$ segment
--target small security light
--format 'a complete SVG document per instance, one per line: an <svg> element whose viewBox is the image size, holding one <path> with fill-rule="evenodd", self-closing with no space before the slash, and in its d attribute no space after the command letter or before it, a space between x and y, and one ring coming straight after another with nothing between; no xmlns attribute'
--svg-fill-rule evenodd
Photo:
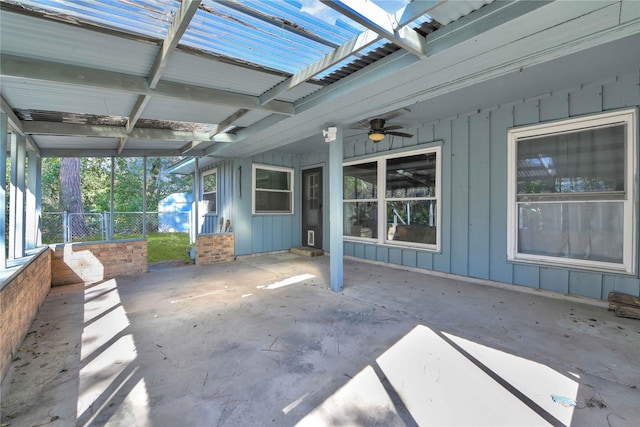
<svg viewBox="0 0 640 427"><path fill-rule="evenodd" d="M322 130L323 137L325 138L325 142L331 142L336 140L337 131L337 127L330 127L325 130Z"/></svg>

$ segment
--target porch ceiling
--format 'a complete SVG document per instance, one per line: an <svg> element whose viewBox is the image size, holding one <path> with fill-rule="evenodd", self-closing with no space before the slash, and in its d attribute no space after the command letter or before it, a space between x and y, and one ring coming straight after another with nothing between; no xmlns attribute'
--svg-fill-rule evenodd
<svg viewBox="0 0 640 427"><path fill-rule="evenodd" d="M586 56L608 55L607 69L619 72L638 68L640 54L633 47L640 32L640 14L626 1L543 2L474 0L458 1L379 1L301 2L149 0L133 3L96 0L91 7L75 7L73 2L50 0L0 0L0 45L2 110L8 114L11 130L28 136L29 148L47 156L129 156L152 155L225 157L247 156L274 149L292 152L323 146L321 130L330 125L344 126L346 138L364 134L350 128L353 124L376 116L393 117L408 129L451 115L561 88L556 82L584 83L605 74L603 61L591 61L588 67L577 66ZM573 61L562 60L573 53Z"/></svg>

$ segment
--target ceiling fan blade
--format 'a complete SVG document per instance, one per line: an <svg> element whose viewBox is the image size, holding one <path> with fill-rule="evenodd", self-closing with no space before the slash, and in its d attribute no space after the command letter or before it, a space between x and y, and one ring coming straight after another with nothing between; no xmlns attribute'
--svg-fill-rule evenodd
<svg viewBox="0 0 640 427"><path fill-rule="evenodd" d="M390 131L385 133L388 135L391 135L403 137L410 138L414 137L413 136L413 135L406 133L400 132Z"/></svg>
<svg viewBox="0 0 640 427"><path fill-rule="evenodd" d="M400 129L404 127L405 126L397 125L392 125L384 128L385 131L394 130Z"/></svg>
<svg viewBox="0 0 640 427"><path fill-rule="evenodd" d="M349 128L351 129L370 129L370 126L369 121L363 120L359 120L361 121L358 121Z"/></svg>

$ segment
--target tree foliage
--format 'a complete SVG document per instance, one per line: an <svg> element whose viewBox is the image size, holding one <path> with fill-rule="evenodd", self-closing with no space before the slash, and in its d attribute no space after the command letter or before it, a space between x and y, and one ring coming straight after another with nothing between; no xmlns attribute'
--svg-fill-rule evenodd
<svg viewBox="0 0 640 427"><path fill-rule="evenodd" d="M110 210L111 190L111 158L83 158L74 160L74 165L80 185L82 205L85 212L101 212ZM144 174L142 158L116 158L114 162L114 212L143 211L143 184ZM192 179L187 176L169 174L168 169L178 158L157 158L147 158L147 211L151 212L156 211L160 200L175 192L189 192L192 188ZM62 173L67 174L64 163L69 159L44 158L42 162L42 205L44 213L65 210L72 211L65 198L69 190L60 178Z"/></svg>

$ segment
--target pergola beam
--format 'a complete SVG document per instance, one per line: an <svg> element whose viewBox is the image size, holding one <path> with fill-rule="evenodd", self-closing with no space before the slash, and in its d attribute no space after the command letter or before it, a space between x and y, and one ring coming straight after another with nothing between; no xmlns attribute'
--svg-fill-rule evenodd
<svg viewBox="0 0 640 427"><path fill-rule="evenodd" d="M194 140L209 140L209 132L201 132L174 130L146 128L135 128L127 135L126 129L120 126L79 124L36 121L24 121L23 126L24 132L28 134L39 135L76 136L94 137L117 138L129 137L130 139L143 140L189 141Z"/></svg>
<svg viewBox="0 0 640 427"><path fill-rule="evenodd" d="M147 79L148 83L150 89L155 89L161 78L172 54L177 46L182 36L188 27L191 20L200 6L201 0L183 0L175 18L162 44L159 52L156 58L150 74ZM126 126L127 133L131 132L151 99L151 94L140 95L128 119ZM121 153L128 139L125 137L120 140L117 152Z"/></svg>
<svg viewBox="0 0 640 427"><path fill-rule="evenodd" d="M245 6L236 0L235 1L223 0L217 0L216 3L218 3L252 17L268 23L302 37L320 44L334 48L340 46L335 43L331 42L308 31L283 19L260 12L252 8Z"/></svg>
<svg viewBox="0 0 640 427"><path fill-rule="evenodd" d="M381 39L379 35L372 31L365 31L353 39L308 66L299 72L288 78L264 93L260 97L261 103L265 104L273 100L279 95L299 85L304 83L311 78L352 55Z"/></svg>
<svg viewBox="0 0 640 427"><path fill-rule="evenodd" d="M41 156L44 158L52 157L57 158L62 158L67 157L71 158L84 157L118 157L116 149L91 149L71 148L69 149L41 149ZM121 157L178 157L182 156L178 149L127 149L122 153ZM189 155L198 156L204 156L204 150L195 150Z"/></svg>
<svg viewBox="0 0 640 427"><path fill-rule="evenodd" d="M364 0L322 0L323 3L380 35L400 47L420 57L425 55L426 38L411 28L402 28L395 14L390 14L383 9L372 2ZM404 12L400 13L400 17Z"/></svg>
<svg viewBox="0 0 640 427"><path fill-rule="evenodd" d="M168 64L170 58L193 17L200 6L201 0L182 0L180 7L174 20L162 44L161 49L156 59L151 72L148 78L150 88L155 88Z"/></svg>
<svg viewBox="0 0 640 427"><path fill-rule="evenodd" d="M211 130L210 134L210 138L222 132L240 118L250 111L247 109L241 109L226 118L216 125L215 129Z"/></svg>
<svg viewBox="0 0 640 427"><path fill-rule="evenodd" d="M161 80L155 89L149 88L146 78L127 74L85 67L32 59L3 54L0 57L2 65L2 75L6 78L17 78L96 88L104 90L164 97L188 101L194 101L237 108L243 108L266 111L279 114L294 115L293 103L278 101L272 101L264 105L260 103L259 97L240 93Z"/></svg>
<svg viewBox="0 0 640 427"><path fill-rule="evenodd" d="M305 82L314 76L322 72L343 60L353 55L380 40L383 36L377 32L370 29L363 32L351 40L336 48L336 49L274 87L260 96L261 103L265 103L271 101L281 94ZM418 2L414 1L396 13L394 18L399 28L403 27L412 22L419 17L424 15L448 0L423 0Z"/></svg>

